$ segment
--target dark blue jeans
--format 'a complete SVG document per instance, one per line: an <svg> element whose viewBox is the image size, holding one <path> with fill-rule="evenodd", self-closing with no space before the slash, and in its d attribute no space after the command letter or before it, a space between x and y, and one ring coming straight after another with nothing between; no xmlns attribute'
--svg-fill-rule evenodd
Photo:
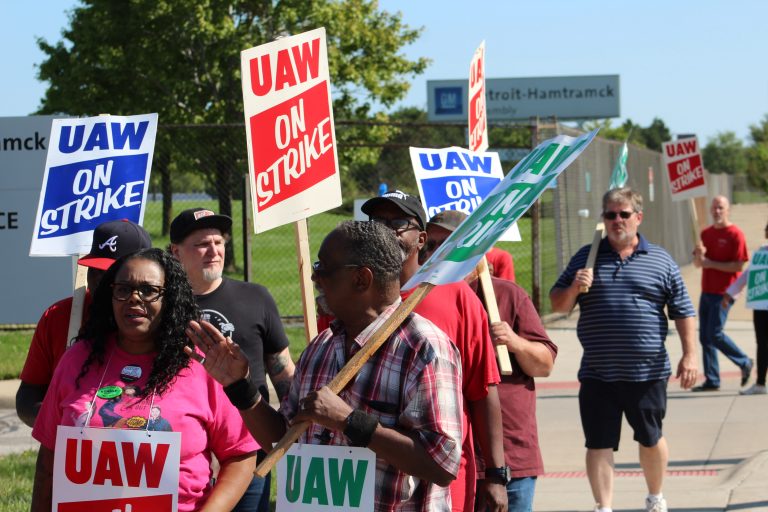
<svg viewBox="0 0 768 512"><path fill-rule="evenodd" d="M271 472L264 478L254 476L249 486L240 500L233 509L233 512L269 512L269 507Z"/></svg>
<svg viewBox="0 0 768 512"><path fill-rule="evenodd" d="M699 337L702 348L705 381L705 385L720 387L719 363L717 354L718 350L741 369L749 363L749 357L735 344L731 338L724 333L724 327L730 307L722 308L722 294L702 293L699 306Z"/></svg>

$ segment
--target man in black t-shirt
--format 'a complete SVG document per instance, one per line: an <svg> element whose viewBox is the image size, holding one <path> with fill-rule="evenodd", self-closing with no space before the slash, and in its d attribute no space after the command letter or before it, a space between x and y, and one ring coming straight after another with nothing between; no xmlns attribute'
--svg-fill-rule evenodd
<svg viewBox="0 0 768 512"><path fill-rule="evenodd" d="M258 386L262 395L269 400L266 378L267 372L280 400L289 391L294 371L294 364L290 356L287 340L276 304L267 289L261 285L233 280L223 276L226 238L231 234L232 218L201 208L193 208L182 212L172 221L170 229L170 252L178 259L185 270L202 314L202 319L216 325L223 334L239 345L248 358L251 378ZM269 476L264 479L256 478L234 510L238 512L268 511L269 493Z"/></svg>

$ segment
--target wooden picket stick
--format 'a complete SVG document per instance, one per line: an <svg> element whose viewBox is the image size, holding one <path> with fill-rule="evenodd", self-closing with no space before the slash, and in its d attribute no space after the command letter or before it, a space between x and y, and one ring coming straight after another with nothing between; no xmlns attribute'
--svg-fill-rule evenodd
<svg viewBox="0 0 768 512"><path fill-rule="evenodd" d="M317 315L315 306L314 287L310 277L312 272L307 222L306 218L296 221L295 226L295 236L296 250L298 261L298 266L304 318L305 318L305 337L307 344L318 334L317 323Z"/></svg>
<svg viewBox="0 0 768 512"><path fill-rule="evenodd" d="M596 226L592 242L585 267L585 269L593 269L595 264L597 254L599 246L605 234L605 227L603 222L599 222ZM590 287L582 286L579 293L588 293Z"/></svg>
<svg viewBox="0 0 768 512"><path fill-rule="evenodd" d="M413 292L372 335L363 347L353 356L328 385L329 389L335 394L339 394L353 377L354 378L368 360L402 323L411 312L435 285L428 283L421 283ZM283 457L290 447L310 425L310 422L301 422L293 425L272 449L264 460L259 464L254 473L257 477L265 477L276 463Z"/></svg>
<svg viewBox="0 0 768 512"><path fill-rule="evenodd" d="M483 256L478 264L476 268L480 282L480 286L490 323L500 322L501 320L489 270L485 256ZM502 375L513 375L513 370L507 347L504 345L495 345L496 354L498 363L499 370Z"/></svg>
<svg viewBox="0 0 768 512"><path fill-rule="evenodd" d="M73 256L74 262L76 266L76 271L72 305L70 314L67 338L67 348L71 347L74 342L74 338L78 335L81 326L87 283L87 267L82 266L77 264L78 256Z"/></svg>

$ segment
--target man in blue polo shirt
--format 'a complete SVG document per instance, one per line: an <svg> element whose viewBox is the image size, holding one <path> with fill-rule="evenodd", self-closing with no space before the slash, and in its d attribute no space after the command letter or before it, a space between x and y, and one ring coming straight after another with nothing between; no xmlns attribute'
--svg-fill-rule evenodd
<svg viewBox="0 0 768 512"><path fill-rule="evenodd" d="M614 453L618 448L623 414L634 430L634 438L639 444L639 456L649 493L645 505L647 511L664 512L667 508L662 492L663 477L668 463L668 447L661 430L666 408L667 382L672 372L665 344L668 327L665 305L681 339L683 355L675 370L683 388L690 388L696 380L697 370L695 348L695 312L677 266L667 252L646 240L637 230L643 219L641 195L626 187L608 191L603 198L603 214L607 235L600 245L594 269L584 269L590 246L582 247L572 258L568 266L550 291L553 310L568 313L578 302L580 309L577 333L584 351L578 376L581 385L579 396L581 419L585 436L587 473L598 512L612 511Z"/></svg>

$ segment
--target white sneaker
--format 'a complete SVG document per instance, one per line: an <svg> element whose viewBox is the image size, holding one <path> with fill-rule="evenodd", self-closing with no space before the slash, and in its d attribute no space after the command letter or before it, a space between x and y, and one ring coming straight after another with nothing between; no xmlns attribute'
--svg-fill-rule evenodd
<svg viewBox="0 0 768 512"><path fill-rule="evenodd" d="M663 497L659 499L649 496L645 499L645 508L647 512L667 512L668 510L666 501Z"/></svg>
<svg viewBox="0 0 768 512"><path fill-rule="evenodd" d="M741 395L761 395L768 394L768 388L764 385L755 384L747 389L740 390L739 393Z"/></svg>

